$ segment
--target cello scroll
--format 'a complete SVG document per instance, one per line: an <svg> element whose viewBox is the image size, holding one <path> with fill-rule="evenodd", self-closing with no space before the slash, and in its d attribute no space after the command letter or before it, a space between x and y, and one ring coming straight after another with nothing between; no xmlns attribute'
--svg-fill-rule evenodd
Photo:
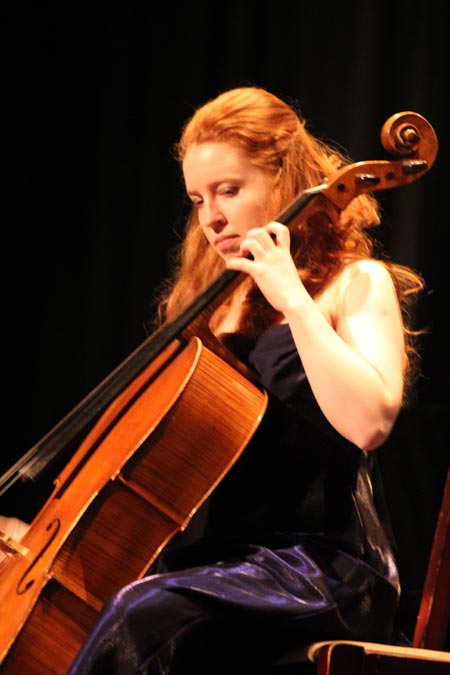
<svg viewBox="0 0 450 675"><path fill-rule="evenodd" d="M380 134L383 147L397 159L389 160L368 160L345 165L330 179L326 179L321 185L306 190L285 209L276 220L285 224L295 225L300 217L304 219L320 211L324 211L334 220L352 199L363 193L370 193L399 187L415 181L423 176L432 166L437 155L438 143L436 133L427 119L415 112L406 111L392 115L383 125Z"/></svg>
<svg viewBox="0 0 450 675"><path fill-rule="evenodd" d="M437 137L431 124L423 117L417 113L411 112L402 112L391 116L383 125L380 136L384 149L401 159L367 161L357 162L341 169L327 186L326 197L341 211L355 197L361 193L368 193L398 187L412 182L423 176L432 166L436 158L438 147Z"/></svg>

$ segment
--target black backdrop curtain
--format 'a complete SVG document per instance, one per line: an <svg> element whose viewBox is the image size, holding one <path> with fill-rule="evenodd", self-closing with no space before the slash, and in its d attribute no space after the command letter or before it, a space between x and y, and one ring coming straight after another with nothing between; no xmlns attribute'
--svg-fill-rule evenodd
<svg viewBox="0 0 450 675"><path fill-rule="evenodd" d="M415 594L420 587L448 462L449 370L448 188L445 183L448 163L449 7L447 0L362 0L328 4L309 2L248 2L232 0L219 4L199 0L155 8L148 3L43 3L2 10L3 93L2 157L4 165L2 287L4 416L1 463L5 471L127 356L145 338L144 323L150 317L155 290L168 269L168 253L178 240L183 213L181 180L171 153L183 123L197 105L228 87L255 83L299 104L312 132L345 146L355 161L386 157L378 136L383 123L391 114L409 109L425 116L436 130L441 147L434 167L419 182L381 195L385 221L376 234L394 258L423 272L428 287L415 323L431 330L423 340L422 376L411 404L402 414L390 442L379 453L398 543L405 588ZM0 511L30 518L36 510L36 490L28 485L0 498Z"/></svg>

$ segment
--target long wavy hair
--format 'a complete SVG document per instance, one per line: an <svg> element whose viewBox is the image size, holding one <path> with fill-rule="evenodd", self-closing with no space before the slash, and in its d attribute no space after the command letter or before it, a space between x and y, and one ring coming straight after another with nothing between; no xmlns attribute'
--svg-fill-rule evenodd
<svg viewBox="0 0 450 675"><path fill-rule="evenodd" d="M190 145L205 142L229 143L245 152L250 162L264 171L273 181L274 188L265 213L267 222L276 218L277 214L304 190L321 184L352 161L343 152L313 136L306 128L306 122L294 105L289 104L262 88L249 86L227 90L197 109L183 127L180 139L173 151L181 166ZM366 230L380 224L380 207L373 195L362 194L354 198L334 219L323 212L299 220L291 231L291 251L305 287L313 297L325 288L347 263L361 259L374 258L375 241ZM185 236L179 247L172 252L173 273L160 287L158 299L158 322L171 321L188 307L225 269L224 261L208 242L199 224L196 210L192 209L186 223ZM419 371L418 332L411 328L411 310L424 286L423 278L411 268L392 262L384 252L378 259L388 270L393 280L402 314L405 340L405 383L411 385ZM279 321L280 317L264 298L250 277L243 280L246 292L240 324L235 335L236 350L243 356L262 329ZM233 298L232 294L220 309L224 313Z"/></svg>

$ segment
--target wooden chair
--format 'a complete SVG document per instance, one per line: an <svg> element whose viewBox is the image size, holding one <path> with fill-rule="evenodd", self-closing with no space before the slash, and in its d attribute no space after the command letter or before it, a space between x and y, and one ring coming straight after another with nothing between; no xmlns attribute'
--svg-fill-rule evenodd
<svg viewBox="0 0 450 675"><path fill-rule="evenodd" d="M435 531L411 646L401 646L358 641L330 640L311 644L301 648L292 650L279 660L277 664L291 666L308 662L315 664L315 672L319 675L450 675L450 657L448 632L450 615L450 468L447 474L442 501Z"/></svg>

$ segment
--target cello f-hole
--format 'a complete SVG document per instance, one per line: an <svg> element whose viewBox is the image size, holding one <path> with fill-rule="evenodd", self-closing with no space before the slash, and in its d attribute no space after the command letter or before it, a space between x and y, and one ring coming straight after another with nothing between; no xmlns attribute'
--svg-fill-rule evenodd
<svg viewBox="0 0 450 675"><path fill-rule="evenodd" d="M17 594L20 595L25 593L32 587L35 582L35 580L31 578L27 581L26 580L28 576L50 545L56 536L61 526L60 518L56 518L50 522L46 528L47 531L53 529L48 540L37 556L35 558L32 563L24 573L17 585Z"/></svg>

